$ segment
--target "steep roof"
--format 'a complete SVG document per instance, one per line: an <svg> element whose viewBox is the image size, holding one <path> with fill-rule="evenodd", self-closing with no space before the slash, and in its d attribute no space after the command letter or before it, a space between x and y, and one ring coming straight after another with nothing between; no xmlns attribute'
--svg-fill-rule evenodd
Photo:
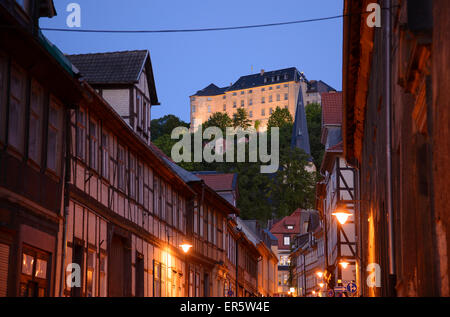
<svg viewBox="0 0 450 317"><path fill-rule="evenodd" d="M321 93L333 91L337 91L335 89L327 84L321 80L317 81L318 80L310 80L309 82L308 80L307 91L305 92L310 93L314 93L318 92Z"/></svg>
<svg viewBox="0 0 450 317"><path fill-rule="evenodd" d="M292 134L291 143L292 148L296 147L303 150L310 155L311 153L310 149L309 134L307 124L306 115L303 98L303 94L301 89L299 89L299 94L297 100L296 112Z"/></svg>
<svg viewBox="0 0 450 317"><path fill-rule="evenodd" d="M299 80L302 75L299 72L295 67L288 68L272 71L248 75L240 77L231 87L229 87L228 91L246 89L261 86ZM279 76L279 80L277 80L277 76ZM274 81L272 81L272 77L274 77ZM266 77L266 83L265 79Z"/></svg>
<svg viewBox="0 0 450 317"><path fill-rule="evenodd" d="M214 84L212 83L203 89L196 92L195 96L214 96L224 94L225 92L229 87L226 87L220 88Z"/></svg>
<svg viewBox="0 0 450 317"><path fill-rule="evenodd" d="M237 183L237 173L229 173L207 172L193 172L194 175L203 180L209 186L216 191L231 191L236 189Z"/></svg>
<svg viewBox="0 0 450 317"><path fill-rule="evenodd" d="M321 94L322 106L322 125L341 125L342 123L343 100L343 96L342 92L329 92Z"/></svg>
<svg viewBox="0 0 450 317"><path fill-rule="evenodd" d="M143 66L148 53L148 50L137 50L135 51L128 51L101 53L70 55L66 55L70 60L79 70L87 81L91 84L130 83L134 83L138 81Z"/></svg>

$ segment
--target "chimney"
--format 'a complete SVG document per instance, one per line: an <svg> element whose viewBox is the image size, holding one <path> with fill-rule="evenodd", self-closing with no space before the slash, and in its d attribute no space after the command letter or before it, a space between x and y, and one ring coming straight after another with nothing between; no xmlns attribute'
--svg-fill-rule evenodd
<svg viewBox="0 0 450 317"><path fill-rule="evenodd" d="M261 69L260 74L262 76L263 76L265 71L263 70L265 69Z"/></svg>

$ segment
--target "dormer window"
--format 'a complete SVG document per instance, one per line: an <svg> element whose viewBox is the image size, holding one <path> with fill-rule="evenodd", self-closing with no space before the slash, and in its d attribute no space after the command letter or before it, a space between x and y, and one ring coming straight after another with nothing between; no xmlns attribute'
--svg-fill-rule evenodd
<svg viewBox="0 0 450 317"><path fill-rule="evenodd" d="M293 230L294 228L294 226L292 225L287 225L287 229L289 230Z"/></svg>

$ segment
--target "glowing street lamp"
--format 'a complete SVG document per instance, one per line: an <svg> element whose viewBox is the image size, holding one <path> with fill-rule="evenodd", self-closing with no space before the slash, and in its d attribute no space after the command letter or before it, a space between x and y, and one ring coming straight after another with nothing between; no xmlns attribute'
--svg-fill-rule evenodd
<svg viewBox="0 0 450 317"><path fill-rule="evenodd" d="M324 283L320 283L318 284L320 288L323 288L324 287Z"/></svg>
<svg viewBox="0 0 450 317"><path fill-rule="evenodd" d="M346 210L341 209L331 214L334 216L335 216L341 225L344 225L347 221L350 216L353 215L353 214Z"/></svg>
<svg viewBox="0 0 450 317"><path fill-rule="evenodd" d="M181 247L181 248L185 254L189 251L192 246L192 245L186 242L185 242L179 246Z"/></svg>
<svg viewBox="0 0 450 317"><path fill-rule="evenodd" d="M322 278L323 274L323 272L319 271L320 272L316 272L316 275L320 278Z"/></svg>
<svg viewBox="0 0 450 317"><path fill-rule="evenodd" d="M342 267L344 269L348 268L347 267L350 263L344 260L345 261L340 261L339 263Z"/></svg>

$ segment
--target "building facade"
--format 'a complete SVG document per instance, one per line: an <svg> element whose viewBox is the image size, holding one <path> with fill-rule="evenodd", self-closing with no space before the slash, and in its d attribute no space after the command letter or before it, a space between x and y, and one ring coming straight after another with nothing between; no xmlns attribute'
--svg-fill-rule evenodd
<svg viewBox="0 0 450 317"><path fill-rule="evenodd" d="M389 10L383 10L380 28L370 28L363 17L351 14L365 9L370 1L344 1L345 15L344 24L343 97L344 101L343 146L344 156L358 171L358 201L357 208L360 219L362 281L370 281L363 285L362 294L368 296L450 296L450 285L448 272L449 262L449 191L450 187L448 165L450 116L448 107L449 95L449 26L450 2L441 0L429 1L410 1L391 0L377 2Z"/></svg>
<svg viewBox="0 0 450 317"><path fill-rule="evenodd" d="M61 57L62 53L51 45L39 32L38 21L39 17L52 17L56 14L52 1L27 2L9 1L0 1L0 24L8 26L0 28L0 296L57 296L56 281L60 279L61 257L61 229L63 225L63 216L61 209L65 178L65 168L64 163L65 151L64 140L67 135L67 115L70 110L80 99L81 91L77 78L78 74Z"/></svg>
<svg viewBox="0 0 450 317"><path fill-rule="evenodd" d="M299 92L304 96L304 100L309 103L314 102L320 103L320 95L316 92L325 89L333 89L327 85L317 85L317 84L310 85L304 74L298 71L295 67L289 68L267 72L263 70L258 74L247 75L241 77L234 83L227 87L220 88L213 84L211 84L190 97L191 123L191 129L195 129L200 125L208 120L211 115L216 112L220 112L227 113L232 119L238 108L243 108L247 111L249 118L253 125L258 120L260 129L266 129L271 113L278 107L288 109L294 119L297 107Z"/></svg>
<svg viewBox="0 0 450 317"><path fill-rule="evenodd" d="M350 282L359 285L359 247L357 231L359 223L359 217L355 210L357 202L355 188L357 184L357 173L354 168L347 163L343 155L342 130L342 93L338 92L322 93L322 142L326 148L320 171L323 179L317 186L317 197L316 205L324 222L325 250L325 262L324 273L328 288L334 290L335 287L346 287ZM340 212L347 213L348 218L341 222L336 214ZM355 295L349 294L345 292L345 295Z"/></svg>

